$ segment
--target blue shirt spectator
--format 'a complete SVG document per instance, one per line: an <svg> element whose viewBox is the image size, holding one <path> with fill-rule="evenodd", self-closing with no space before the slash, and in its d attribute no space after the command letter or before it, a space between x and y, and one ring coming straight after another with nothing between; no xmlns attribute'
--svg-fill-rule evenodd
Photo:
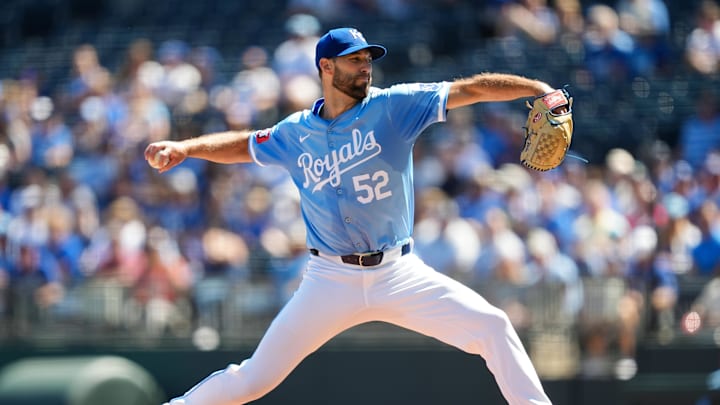
<svg viewBox="0 0 720 405"><path fill-rule="evenodd" d="M700 94L695 105L695 113L683 122L680 132L679 147L682 154L682 158L686 161L695 169L701 168L704 164L708 154L712 151L720 150L720 113L718 113L716 96L710 91L705 91Z"/></svg>
<svg viewBox="0 0 720 405"><path fill-rule="evenodd" d="M719 218L718 207L713 200L708 200L698 209L698 225L702 234L700 243L692 250L692 255L695 265L695 270L697 274L705 276L713 276L717 274L720 269L720 239L716 231Z"/></svg>
<svg viewBox="0 0 720 405"><path fill-rule="evenodd" d="M587 21L588 27L583 38L583 43L585 50L585 63L592 76L599 82L608 82L629 80L634 76L633 59L636 45L632 37L620 28L618 15L615 10L606 5L598 4L590 7L587 12Z"/></svg>

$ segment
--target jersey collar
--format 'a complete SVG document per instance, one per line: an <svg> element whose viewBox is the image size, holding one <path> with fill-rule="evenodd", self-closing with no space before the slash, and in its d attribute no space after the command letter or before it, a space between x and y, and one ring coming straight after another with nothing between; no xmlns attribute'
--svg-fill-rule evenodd
<svg viewBox="0 0 720 405"><path fill-rule="evenodd" d="M319 98L314 102L312 107L311 110L312 114L318 117L321 117L320 114L325 102L325 98ZM356 104L353 108L357 107L357 105L366 104L370 98L370 96L376 89L372 86L369 93L367 97L364 98L361 102Z"/></svg>
<svg viewBox="0 0 720 405"><path fill-rule="evenodd" d="M313 105L312 110L311 110L314 115L320 117L320 113L325 101L325 99L323 98L319 98L321 99L316 100Z"/></svg>

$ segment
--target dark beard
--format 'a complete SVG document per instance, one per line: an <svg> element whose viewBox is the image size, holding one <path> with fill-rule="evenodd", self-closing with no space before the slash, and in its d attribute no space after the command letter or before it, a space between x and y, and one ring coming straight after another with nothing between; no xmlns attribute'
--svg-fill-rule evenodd
<svg viewBox="0 0 720 405"><path fill-rule="evenodd" d="M371 81L366 85L357 85L353 82L359 77L351 75L336 69L332 84L334 87L346 95L359 101L363 99L367 96L369 86Z"/></svg>

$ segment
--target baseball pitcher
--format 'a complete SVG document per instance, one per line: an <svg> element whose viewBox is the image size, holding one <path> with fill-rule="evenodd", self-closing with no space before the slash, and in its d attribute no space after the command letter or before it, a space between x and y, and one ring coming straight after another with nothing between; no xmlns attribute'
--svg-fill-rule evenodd
<svg viewBox="0 0 720 405"><path fill-rule="evenodd" d="M340 332L364 322L383 321L424 334L484 358L506 400L513 405L551 403L522 344L505 313L490 304L475 291L426 265L414 254L412 238L414 211L412 150L419 135L431 124L445 121L448 110L480 102L494 102L541 96L557 91L544 82L508 74L486 73L446 82L400 84L384 89L372 87L372 64L387 54L384 46L369 43L357 29L337 28L324 34L316 45L316 63L321 79L323 95L310 109L294 113L270 128L253 131L233 131L210 134L177 142L165 141L149 144L144 157L162 174L190 157L221 163L248 163L283 166L290 174L301 195L302 215L307 228L308 263L299 288L273 321L251 357L213 373L179 397L171 400L170 405L239 405L260 398L281 383L302 360Z"/></svg>

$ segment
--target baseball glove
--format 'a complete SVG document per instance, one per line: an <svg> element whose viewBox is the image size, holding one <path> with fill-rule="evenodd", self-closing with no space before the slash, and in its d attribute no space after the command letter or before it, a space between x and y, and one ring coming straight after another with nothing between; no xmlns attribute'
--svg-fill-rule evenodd
<svg viewBox="0 0 720 405"><path fill-rule="evenodd" d="M540 171L547 171L560 165L564 159L571 143L573 131L572 104L572 99L566 89L560 89L535 98L532 102L525 102L530 109L526 123L524 145L520 155L520 162L528 168Z"/></svg>

